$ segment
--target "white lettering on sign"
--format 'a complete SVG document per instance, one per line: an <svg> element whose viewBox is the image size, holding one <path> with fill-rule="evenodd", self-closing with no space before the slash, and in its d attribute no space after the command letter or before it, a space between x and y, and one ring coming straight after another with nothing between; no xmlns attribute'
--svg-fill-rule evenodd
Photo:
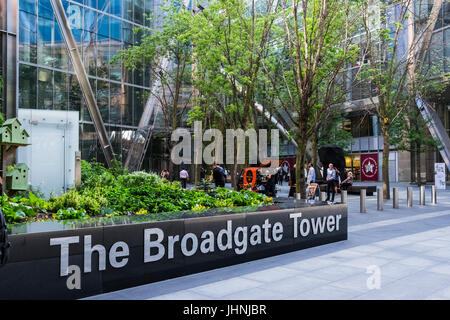
<svg viewBox="0 0 450 320"><path fill-rule="evenodd" d="M303 237L309 236L312 229L312 234L315 235L324 233L325 231L330 232L339 231L340 225L340 220L342 219L342 215L332 215L320 217L309 218L299 219L302 217L302 213L294 213L289 215L290 218L293 219L293 237L296 238L300 235Z"/></svg>
<svg viewBox="0 0 450 320"><path fill-rule="evenodd" d="M163 229L157 227L144 229L143 240L143 253L144 263L155 262L165 258L171 260L180 256L189 257L199 254L210 254L215 252L216 248L220 251L232 250L237 255L244 255L250 246L269 245L274 242L278 242L283 239L284 225L280 222L272 222L266 218L263 223L249 226L233 226L233 220L227 220L225 227L215 232L207 230L198 235L192 232L182 235L178 234L166 235ZM128 244L123 241L117 241L108 248L101 244L93 243L92 235L84 235L82 244L77 245L83 249L83 268L84 273L92 272L93 261L99 272L107 269L107 260L112 268L118 269L124 267L129 262L130 250ZM302 212L289 214L293 224L293 238L304 237L310 237L314 235L339 231L342 214L334 215L307 217L302 217ZM69 267L70 246L80 243L80 236L51 238L50 246L60 246L60 276L74 275L70 283L71 287L76 288L80 285L76 280L75 269Z"/></svg>

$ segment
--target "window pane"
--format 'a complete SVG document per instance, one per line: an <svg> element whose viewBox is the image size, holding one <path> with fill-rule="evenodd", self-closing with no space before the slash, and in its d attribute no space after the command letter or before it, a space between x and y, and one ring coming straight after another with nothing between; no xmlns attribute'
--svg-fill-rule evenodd
<svg viewBox="0 0 450 320"><path fill-rule="evenodd" d="M48 19L53 19L53 10L51 5L50 0L39 0L38 5L38 12L40 17L44 17Z"/></svg>
<svg viewBox="0 0 450 320"><path fill-rule="evenodd" d="M97 158L97 137L94 126L91 124L83 124L80 129L80 138L81 150L82 158L89 161L94 159L95 161Z"/></svg>
<svg viewBox="0 0 450 320"><path fill-rule="evenodd" d="M143 21L144 7L144 0L134 0L134 21L139 24L143 24L144 20Z"/></svg>
<svg viewBox="0 0 450 320"><path fill-rule="evenodd" d="M141 117L143 113L144 107L144 90L138 88L134 88L134 109L133 124L134 126L138 126Z"/></svg>
<svg viewBox="0 0 450 320"><path fill-rule="evenodd" d="M114 83L110 83L110 123L117 124L121 125L121 113L123 96L122 91L122 85Z"/></svg>
<svg viewBox="0 0 450 320"><path fill-rule="evenodd" d="M75 74L70 74L68 75L69 79L69 110L80 111L83 98L81 88L79 84L78 80Z"/></svg>
<svg viewBox="0 0 450 320"><path fill-rule="evenodd" d="M23 108L36 109L36 82L37 76L35 67L21 64L19 66L19 108Z"/></svg>
<svg viewBox="0 0 450 320"><path fill-rule="evenodd" d="M109 83L105 81L102 81L98 80L97 83L97 104L102 117L104 123L109 123Z"/></svg>
<svg viewBox="0 0 450 320"><path fill-rule="evenodd" d="M25 11L31 13L36 13L36 0L20 0L19 3L19 10Z"/></svg>
<svg viewBox="0 0 450 320"><path fill-rule="evenodd" d="M46 66L53 66L54 57L52 57L52 44L53 24L53 20L46 19L39 16L38 19L38 54L37 58L38 64Z"/></svg>
<svg viewBox="0 0 450 320"><path fill-rule="evenodd" d="M123 17L124 19L132 21L133 19L133 0L123 0Z"/></svg>
<svg viewBox="0 0 450 320"><path fill-rule="evenodd" d="M115 15L116 16L121 17L122 9L122 0L111 0L111 4L110 6L111 10L111 14Z"/></svg>
<svg viewBox="0 0 450 320"><path fill-rule="evenodd" d="M132 124L133 110L133 100L132 87L128 86L124 86L125 90L124 91L124 98L122 108L122 125L127 125L131 126Z"/></svg>
<svg viewBox="0 0 450 320"><path fill-rule="evenodd" d="M35 15L20 11L19 14L20 15L19 22L19 60L29 62L36 63L37 48L36 37L36 28L37 18Z"/></svg>
<svg viewBox="0 0 450 320"><path fill-rule="evenodd" d="M37 109L53 109L53 79L52 70L40 69L38 71L38 104Z"/></svg>
<svg viewBox="0 0 450 320"><path fill-rule="evenodd" d="M56 68L67 70L68 68L68 61L69 59L68 54L64 40L60 31L58 23L54 19L54 31L55 31L53 44L52 46L53 48L54 66Z"/></svg>
<svg viewBox="0 0 450 320"><path fill-rule="evenodd" d="M108 79L109 77L109 38L104 37L102 36L98 36L97 45L97 75L98 77Z"/></svg>
<svg viewBox="0 0 450 320"><path fill-rule="evenodd" d="M60 72L54 71L54 109L57 110L67 110L68 98L68 89L67 84L68 78L67 73Z"/></svg>

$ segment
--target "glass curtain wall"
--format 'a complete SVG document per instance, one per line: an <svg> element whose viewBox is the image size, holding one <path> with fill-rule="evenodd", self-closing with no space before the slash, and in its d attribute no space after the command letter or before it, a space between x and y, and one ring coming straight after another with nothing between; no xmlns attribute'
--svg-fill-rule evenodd
<svg viewBox="0 0 450 320"><path fill-rule="evenodd" d="M133 46L139 42L139 36L133 33L133 28L140 26L153 27L152 22L144 17L153 14L159 5L160 0L61 0L74 38L94 94L97 99L97 104L109 135L114 151L120 159L125 159L132 134L136 129L145 105L144 95L150 88L150 73L140 69L134 72L128 71L119 63L111 64L110 61L119 50ZM84 100L80 85L74 72L66 46L49 0L19 0L19 92L18 107L30 109L69 110L80 112L80 147L82 158L88 160L95 159L99 161L103 160L103 156L94 127Z"/></svg>

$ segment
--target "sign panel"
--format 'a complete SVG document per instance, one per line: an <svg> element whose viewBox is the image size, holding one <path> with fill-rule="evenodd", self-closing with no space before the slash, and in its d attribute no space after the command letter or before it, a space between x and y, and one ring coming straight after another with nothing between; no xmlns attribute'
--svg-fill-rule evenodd
<svg viewBox="0 0 450 320"><path fill-rule="evenodd" d="M331 206L324 205L292 209L232 214L214 216L120 225L92 227L69 230L10 235L11 251L9 262L0 269L0 299L75 299L143 284L248 261L347 239L347 207L344 203Z"/></svg>
<svg viewBox="0 0 450 320"><path fill-rule="evenodd" d="M446 182L445 167L445 163L435 163L435 183L436 189L446 189Z"/></svg>
<svg viewBox="0 0 450 320"><path fill-rule="evenodd" d="M361 159L360 163L361 169L361 181L378 181L378 154L361 154Z"/></svg>

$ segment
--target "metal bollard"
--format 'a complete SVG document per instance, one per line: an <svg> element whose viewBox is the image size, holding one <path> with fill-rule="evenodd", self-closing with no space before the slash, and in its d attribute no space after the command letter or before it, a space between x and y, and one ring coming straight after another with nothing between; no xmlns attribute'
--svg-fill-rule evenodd
<svg viewBox="0 0 450 320"><path fill-rule="evenodd" d="M325 201L326 197L326 192L320 192L320 201Z"/></svg>
<svg viewBox="0 0 450 320"><path fill-rule="evenodd" d="M341 203L346 204L347 202L347 190L341 190Z"/></svg>
<svg viewBox="0 0 450 320"><path fill-rule="evenodd" d="M399 197L398 188L393 188L393 208L399 208Z"/></svg>
<svg viewBox="0 0 450 320"><path fill-rule="evenodd" d="M433 185L431 188L431 204L435 205L437 202L436 190L436 186Z"/></svg>
<svg viewBox="0 0 450 320"><path fill-rule="evenodd" d="M425 205L425 186L420 186L420 205Z"/></svg>
<svg viewBox="0 0 450 320"><path fill-rule="evenodd" d="M360 194L360 212L362 213L366 213L366 189L361 189Z"/></svg>
<svg viewBox="0 0 450 320"><path fill-rule="evenodd" d="M407 207L412 207L413 205L413 191L412 187L407 187Z"/></svg>
<svg viewBox="0 0 450 320"><path fill-rule="evenodd" d="M378 188L377 189L377 210L379 211L383 211L383 194L382 189Z"/></svg>

